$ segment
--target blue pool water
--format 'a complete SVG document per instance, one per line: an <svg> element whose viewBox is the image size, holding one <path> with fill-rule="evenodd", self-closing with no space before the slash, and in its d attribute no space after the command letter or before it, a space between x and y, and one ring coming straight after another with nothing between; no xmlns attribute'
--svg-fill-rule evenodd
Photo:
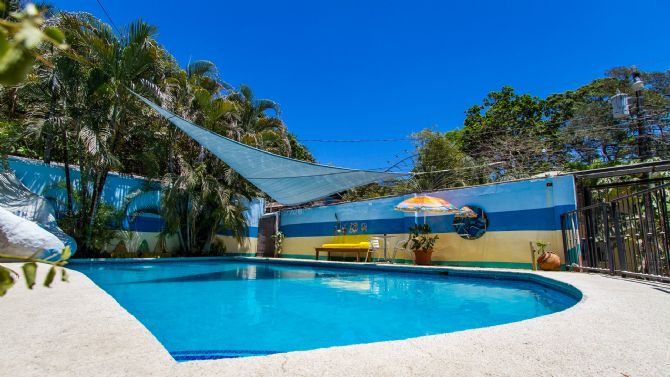
<svg viewBox="0 0 670 377"><path fill-rule="evenodd" d="M73 268L86 274L148 328L177 361L249 356L407 338L502 324L544 315L565 309L577 303L575 298L532 282L421 274L326 268L280 264L185 260L176 262L73 264Z"/></svg>

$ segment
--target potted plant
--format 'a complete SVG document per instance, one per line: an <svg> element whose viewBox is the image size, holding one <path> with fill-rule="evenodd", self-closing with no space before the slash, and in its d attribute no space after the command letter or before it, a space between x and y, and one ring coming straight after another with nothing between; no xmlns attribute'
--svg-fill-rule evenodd
<svg viewBox="0 0 670 377"><path fill-rule="evenodd" d="M274 253L275 257L280 256L283 250L283 246L284 236L283 232L279 231L278 231L273 235L271 237L274 242Z"/></svg>
<svg viewBox="0 0 670 377"><path fill-rule="evenodd" d="M410 233L408 241L405 243L404 247L408 248L414 252L415 258L415 263L418 265L431 265L431 261L433 250L435 243L439 237L437 235L431 236L431 227L427 224L416 224L411 228L409 229Z"/></svg>
<svg viewBox="0 0 670 377"><path fill-rule="evenodd" d="M552 271L560 270L560 257L554 252L545 250L549 243L541 241L536 241L536 245L538 248L538 253L540 254L537 258L537 262L541 270Z"/></svg>

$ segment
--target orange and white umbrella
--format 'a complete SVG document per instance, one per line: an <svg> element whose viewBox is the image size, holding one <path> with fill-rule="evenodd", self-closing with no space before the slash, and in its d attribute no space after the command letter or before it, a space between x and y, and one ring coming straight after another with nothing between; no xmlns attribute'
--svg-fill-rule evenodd
<svg viewBox="0 0 670 377"><path fill-rule="evenodd" d="M395 206L395 210L405 212L424 213L424 224L425 222L425 214L429 212L434 213L445 213L450 214L459 212L459 209L448 201L440 198L423 195L409 198Z"/></svg>

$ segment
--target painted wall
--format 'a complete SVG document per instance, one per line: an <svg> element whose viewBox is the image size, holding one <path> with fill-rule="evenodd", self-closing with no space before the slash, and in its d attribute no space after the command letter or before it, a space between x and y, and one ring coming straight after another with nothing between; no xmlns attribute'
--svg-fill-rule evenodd
<svg viewBox="0 0 670 377"><path fill-rule="evenodd" d="M549 249L558 252L563 260L560 214L576 208L573 176L558 176L546 178L527 180L435 192L428 195L444 198L460 208L465 205L477 206L485 211L489 219L488 231L481 238L474 240L463 239L452 229L453 215L428 215L425 220L439 236L433 256L435 264L466 266L524 268L531 268L530 242L541 240L550 242ZM395 211L392 207L411 195L312 208L281 211L280 229L285 235L283 257L314 258L314 248L324 243L353 242L368 240L370 236L387 233L397 236L389 242L388 252L392 253L394 243L407 238L407 229L416 221L423 222L423 215L416 218L414 214ZM346 236L334 236L337 224L336 215L349 232ZM381 257L381 253L376 253L375 258ZM405 259L412 258L408 254Z"/></svg>
<svg viewBox="0 0 670 377"><path fill-rule="evenodd" d="M140 209L150 207L158 207L160 203L159 183L138 177L109 173L102 195L103 202L112 206L119 211L125 207L127 195L143 188L146 192L136 197L129 205L129 215L137 211L137 215L127 218L123 225L125 230L123 239L129 252L135 252L144 239L148 242L150 250L155 250L159 235L164 223L160 216L150 213L142 213ZM64 170L61 164L54 164L48 165L36 160L14 157L9 157L10 168L15 171L17 177L34 193L50 198L54 198L56 203L65 203L64 176ZM245 204L248 209L244 214L249 226L248 234L240 244L225 230L216 236L226 245L227 252L233 254L255 254L258 229L258 221L264 210L264 199L255 199ZM78 185L80 181L80 172L75 166L71 171L71 175L74 185ZM174 251L178 246L177 240L173 238L167 241L168 251ZM113 250L119 241L117 239L108 246L107 250ZM56 205L57 210L64 210L63 206Z"/></svg>
<svg viewBox="0 0 670 377"><path fill-rule="evenodd" d="M574 182L572 176L552 177L434 192L429 195L445 198L458 207L469 205L483 208L489 219L488 231L481 238L474 240L463 239L455 233L452 224L454 215L428 215L426 220L440 237L436 245L433 259L436 264L491 267L531 268L530 242L541 240L550 242L550 249L562 254L562 242L560 228L560 214L575 208ZM395 205L410 195L311 208L281 211L280 228L285 235L283 257L314 258L314 248L324 243L367 241L372 235L389 234L397 237L389 242L388 253L392 254L394 243L407 238L407 230L415 221L422 222L424 217L393 210ZM10 166L25 185L37 194L64 199L62 184L64 178L63 167L56 164L48 165L32 160L10 157ZM229 232L223 231L218 236L230 255L255 255L257 242L259 220L262 215L265 202L261 199L254 199L245 213L250 229L240 245ZM150 249L154 251L163 221L159 216L141 212L131 221L126 223L125 244L133 252L145 239ZM158 183L135 177L110 174L103 193L103 201L119 209L123 208L127 195L143 187L158 189ZM160 197L158 191L150 191L137 197L130 207L137 209L158 204ZM334 236L337 223L336 214L340 222L348 231L346 236ZM79 172L73 168L72 173L75 185L79 183ZM168 248L175 249L175 239L168 241ZM113 249L116 245L116 240L108 248ZM379 252L374 256L379 259L383 254ZM412 257L406 254L403 258L408 260Z"/></svg>

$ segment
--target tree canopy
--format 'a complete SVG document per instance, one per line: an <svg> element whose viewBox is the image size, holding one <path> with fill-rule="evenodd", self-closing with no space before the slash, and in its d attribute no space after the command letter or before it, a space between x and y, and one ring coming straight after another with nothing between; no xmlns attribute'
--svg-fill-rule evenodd
<svg viewBox="0 0 670 377"><path fill-rule="evenodd" d="M241 201L262 194L229 167L140 103L130 92L138 92L180 116L240 142L284 156L314 162L314 158L282 121L279 103L260 97L248 85L232 86L225 82L215 64L206 60L190 62L185 68L155 39L157 28L139 19L117 31L89 14L32 8L17 13L19 1L2 0L0 10L0 155L11 154L64 163L66 200L60 204L62 227L77 239L83 256L97 256L102 252L99 240L109 239L109 225L118 222L117 214L101 201L102 189L111 171L140 175L160 181L168 205L148 210L161 214L167 223L163 234L178 237L182 255L214 251L214 233L224 225L240 236L244 230ZM599 166L669 158L670 72L642 72L633 67L616 67L582 87L542 98L504 86L466 109L464 123L445 133L428 129L411 134L416 147L411 156L414 177L400 182L367 185L342 194L348 200L402 193L433 190L528 177L551 170L576 170ZM615 118L609 100L620 92L630 97L630 115ZM82 177L76 185L69 175L72 165L78 165ZM19 22L33 34L18 33ZM640 79L646 84L641 87L634 81Z"/></svg>
<svg viewBox="0 0 670 377"><path fill-rule="evenodd" d="M215 249L212 244L219 229L226 228L241 237L246 226L242 212L244 200L263 195L226 165L151 111L131 94L131 90L151 98L170 110L215 132L247 144L289 157L314 161L307 148L299 143L279 117L281 113L279 105L272 100L259 98L247 84L234 88L221 79L217 67L210 61L195 61L182 68L171 54L156 41L156 27L141 20L132 22L117 33L107 24L86 13L53 12L44 22L39 13L25 15L13 12L17 5L9 1L12 12L4 5L2 16L16 23L23 17L34 17L23 23L38 31L46 43L39 40L27 47L19 37L20 33L0 33L28 62L17 67L5 65L7 73L0 72L0 153L42 158L46 164L55 161L64 163L66 200L59 204L59 224L78 241L81 256L103 256L104 240L110 240L121 215L100 200L109 172L129 173L159 180L164 193L163 207L142 209L160 214L166 221L163 236L175 235L179 241L181 254L206 254ZM78 165L82 177L76 183L71 178L72 165ZM61 38L68 46L64 48L53 36ZM1 25L14 25L8 21Z"/></svg>
<svg viewBox="0 0 670 377"><path fill-rule="evenodd" d="M528 177L551 170L567 171L669 158L668 135L670 128L670 72L639 72L635 68L617 67L606 72L604 78L599 78L575 90L551 95L546 98L516 93L512 87L506 86L487 95L481 102L466 109L463 127L444 133L427 130L414 135L417 145L414 171L421 173L412 179L417 183L408 187L429 190ZM631 115L615 119L609 99L618 93L628 94ZM633 82L638 75L646 85L636 92Z"/></svg>

